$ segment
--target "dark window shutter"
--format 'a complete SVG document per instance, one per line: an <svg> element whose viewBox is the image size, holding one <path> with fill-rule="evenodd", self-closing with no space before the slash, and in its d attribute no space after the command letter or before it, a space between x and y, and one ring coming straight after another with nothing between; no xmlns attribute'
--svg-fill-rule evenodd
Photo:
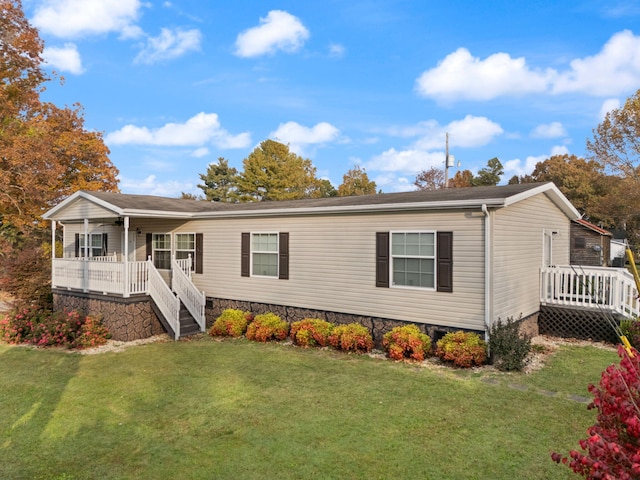
<svg viewBox="0 0 640 480"><path fill-rule="evenodd" d="M437 232L437 291L442 292L453 292L453 232Z"/></svg>
<svg viewBox="0 0 640 480"><path fill-rule="evenodd" d="M107 233L103 233L102 236L102 256L104 256L108 255L108 235Z"/></svg>
<svg viewBox="0 0 640 480"><path fill-rule="evenodd" d="M280 232L279 235L279 279L289 279L289 233L284 233Z"/></svg>
<svg viewBox="0 0 640 480"><path fill-rule="evenodd" d="M376 232L376 287L389 287L389 232Z"/></svg>
<svg viewBox="0 0 640 480"><path fill-rule="evenodd" d="M203 273L203 234L198 232L195 236L195 273L199 274Z"/></svg>
<svg viewBox="0 0 640 480"><path fill-rule="evenodd" d="M75 257L80 257L80 234L76 233L75 236Z"/></svg>
<svg viewBox="0 0 640 480"><path fill-rule="evenodd" d="M152 258L152 246L153 234L151 233L147 233L146 236L146 256L145 260L148 260L151 256Z"/></svg>
<svg viewBox="0 0 640 480"><path fill-rule="evenodd" d="M241 233L241 276L246 277L250 277L250 233Z"/></svg>

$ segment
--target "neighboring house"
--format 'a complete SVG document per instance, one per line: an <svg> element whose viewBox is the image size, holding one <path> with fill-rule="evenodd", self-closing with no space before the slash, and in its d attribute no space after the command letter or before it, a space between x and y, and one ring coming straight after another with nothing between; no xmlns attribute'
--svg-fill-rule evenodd
<svg viewBox="0 0 640 480"><path fill-rule="evenodd" d="M610 266L611 247L612 233L583 219L574 219L571 224L571 244L570 263L573 265L596 266Z"/></svg>
<svg viewBox="0 0 640 480"><path fill-rule="evenodd" d="M204 331L224 308L240 308L256 313L272 311L291 321L314 316L338 323L360 322L369 327L378 343L389 328L408 322L417 324L434 338L457 328L485 333L490 323L500 318L537 317L542 300L555 292L547 266L569 264L570 224L579 214L553 183L545 183L286 201L231 204L101 192L77 192L43 215L52 222L54 239L61 233L65 258L53 258L52 284L55 308L75 308L102 315L117 340L139 338L161 332L162 326L177 338L190 330Z"/></svg>

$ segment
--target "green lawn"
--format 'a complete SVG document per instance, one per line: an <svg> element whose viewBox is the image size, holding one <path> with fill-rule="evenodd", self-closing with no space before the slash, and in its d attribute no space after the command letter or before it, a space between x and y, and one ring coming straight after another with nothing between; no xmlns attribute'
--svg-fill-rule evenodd
<svg viewBox="0 0 640 480"><path fill-rule="evenodd" d="M585 404L569 400L570 393L587 396L585 383L598 381L600 371L617 359L615 353L587 347L569 347L559 350L548 367L535 374L471 374L450 369L429 369L361 356L240 340L218 341L204 337L196 340L142 345L118 352L89 356L62 352L0 345L0 479L117 479L121 478L248 479L562 479L573 478L568 469L552 463L549 451L575 448L596 415ZM555 396L544 395L541 390L557 392Z"/></svg>

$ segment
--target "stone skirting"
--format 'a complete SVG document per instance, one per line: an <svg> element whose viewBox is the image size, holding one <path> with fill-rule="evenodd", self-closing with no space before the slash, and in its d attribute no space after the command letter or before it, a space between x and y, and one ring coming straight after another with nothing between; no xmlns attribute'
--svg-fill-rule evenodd
<svg viewBox="0 0 640 480"><path fill-rule="evenodd" d="M54 309L59 311L68 310L75 310L86 315L94 315L100 318L111 334L114 340L123 341L129 341L141 339L164 333L165 331L152 309L151 300L148 296L137 296L126 298L114 296L53 289L53 301Z"/></svg>
<svg viewBox="0 0 640 480"><path fill-rule="evenodd" d="M308 309L279 305L207 297L205 312L207 329L211 327L216 318L226 309L237 309L250 312L254 314L273 313L279 316L289 324L306 318L318 318L338 325L342 324L357 323L361 324L370 330L375 344L380 348L385 333L397 326L404 326L414 322L408 322L384 318ZM448 332L460 330L459 328L455 328L425 324L416 324L421 331L429 336L434 342ZM485 332L475 331L483 337Z"/></svg>

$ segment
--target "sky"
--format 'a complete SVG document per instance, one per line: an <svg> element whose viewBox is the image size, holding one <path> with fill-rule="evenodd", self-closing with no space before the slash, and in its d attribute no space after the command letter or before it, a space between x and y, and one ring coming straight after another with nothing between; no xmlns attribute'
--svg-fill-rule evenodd
<svg viewBox="0 0 640 480"><path fill-rule="evenodd" d="M514 175L530 174L536 163L559 153L587 157L586 143L608 110L619 107L640 88L640 0L527 1L343 0L270 1L134 0L23 0L24 11L45 42L45 67L64 77L64 82L50 81L42 98L62 107L79 103L84 107L85 129L102 132L113 164L118 168L121 192L177 197L184 193L202 194L200 175L221 156L241 172L243 160L264 140L273 139L289 145L291 150L314 163L318 175L338 186L349 169L360 165L383 192L413 190L416 174L433 166L444 168L446 134L455 162L448 175L467 169L475 173L496 156L504 166L503 184Z"/></svg>

